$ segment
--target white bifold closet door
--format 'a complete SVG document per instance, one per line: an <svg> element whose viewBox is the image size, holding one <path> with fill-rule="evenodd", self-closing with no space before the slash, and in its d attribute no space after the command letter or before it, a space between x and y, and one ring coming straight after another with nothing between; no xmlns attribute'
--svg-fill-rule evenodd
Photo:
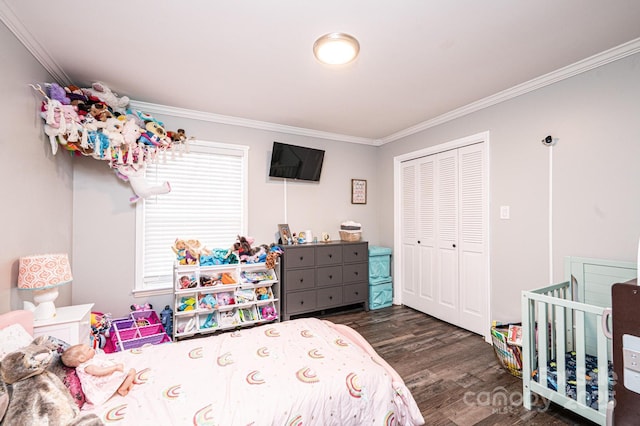
<svg viewBox="0 0 640 426"><path fill-rule="evenodd" d="M486 280L486 253L485 186L484 143L479 143L403 162L401 170L402 285L402 303L428 314L482 335L486 334L488 286Z"/></svg>

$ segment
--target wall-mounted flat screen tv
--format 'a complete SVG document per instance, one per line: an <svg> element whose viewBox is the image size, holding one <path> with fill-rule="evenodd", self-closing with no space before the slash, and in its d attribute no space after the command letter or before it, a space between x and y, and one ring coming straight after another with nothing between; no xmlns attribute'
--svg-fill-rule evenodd
<svg viewBox="0 0 640 426"><path fill-rule="evenodd" d="M276 177L303 180L312 181L319 181L321 173L324 155L324 150L320 150L277 142L273 142L273 147L269 173L269 177Z"/></svg>

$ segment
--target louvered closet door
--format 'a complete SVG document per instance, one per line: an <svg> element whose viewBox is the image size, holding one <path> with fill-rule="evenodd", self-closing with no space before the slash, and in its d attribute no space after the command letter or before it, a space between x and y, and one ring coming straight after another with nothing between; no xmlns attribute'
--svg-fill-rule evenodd
<svg viewBox="0 0 640 426"><path fill-rule="evenodd" d="M487 272L486 267L487 262L486 243L486 230L487 222L485 205L486 195L486 165L484 161L484 143L458 148L459 177L459 201L460 207L459 224L459 260L460 264L459 285L460 316L459 325L464 328L480 334L485 334L488 321L487 305L488 297Z"/></svg>
<svg viewBox="0 0 640 426"><path fill-rule="evenodd" d="M424 312L432 312L437 309L435 290L435 212L434 208L435 170L435 155L407 162L403 166L401 175L402 199L402 222L407 226L402 226L402 246L403 272L402 299L404 304Z"/></svg>
<svg viewBox="0 0 640 426"><path fill-rule="evenodd" d="M458 269L458 165L457 150L452 150L437 155L437 185L436 189L437 211L437 257L436 275L437 301L438 306L435 315L444 320L453 324L459 324L459 292Z"/></svg>
<svg viewBox="0 0 640 426"><path fill-rule="evenodd" d="M487 282L486 231L486 165L484 159L484 143L479 143L404 162L401 169L402 261L401 299L403 304L474 332L484 335L488 326L487 309L488 286Z"/></svg>

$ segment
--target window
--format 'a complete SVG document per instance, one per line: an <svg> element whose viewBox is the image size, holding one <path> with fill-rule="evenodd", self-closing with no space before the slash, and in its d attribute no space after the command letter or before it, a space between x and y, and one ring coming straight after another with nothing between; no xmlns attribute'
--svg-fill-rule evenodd
<svg viewBox="0 0 640 426"><path fill-rule="evenodd" d="M158 163L148 166L146 174L149 184L158 184L169 180L172 189L170 193L152 197L138 203L136 213L136 265L134 293L139 296L172 292L173 268L175 254L171 249L176 239L196 239L209 249L230 247L240 235L245 235L247 216L247 169L248 147L208 142L197 141L190 143L190 153L167 153L166 161L159 157Z"/></svg>

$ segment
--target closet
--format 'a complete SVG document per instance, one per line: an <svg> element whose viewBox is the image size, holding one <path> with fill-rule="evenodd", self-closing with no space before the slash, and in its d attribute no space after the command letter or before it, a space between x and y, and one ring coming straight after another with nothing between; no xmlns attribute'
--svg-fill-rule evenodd
<svg viewBox="0 0 640 426"><path fill-rule="evenodd" d="M403 304L458 326L485 336L489 328L488 311L489 288L488 283L487 204L487 161L485 155L486 143L481 140L473 143L419 156L400 162L399 184L400 196L401 300Z"/></svg>

